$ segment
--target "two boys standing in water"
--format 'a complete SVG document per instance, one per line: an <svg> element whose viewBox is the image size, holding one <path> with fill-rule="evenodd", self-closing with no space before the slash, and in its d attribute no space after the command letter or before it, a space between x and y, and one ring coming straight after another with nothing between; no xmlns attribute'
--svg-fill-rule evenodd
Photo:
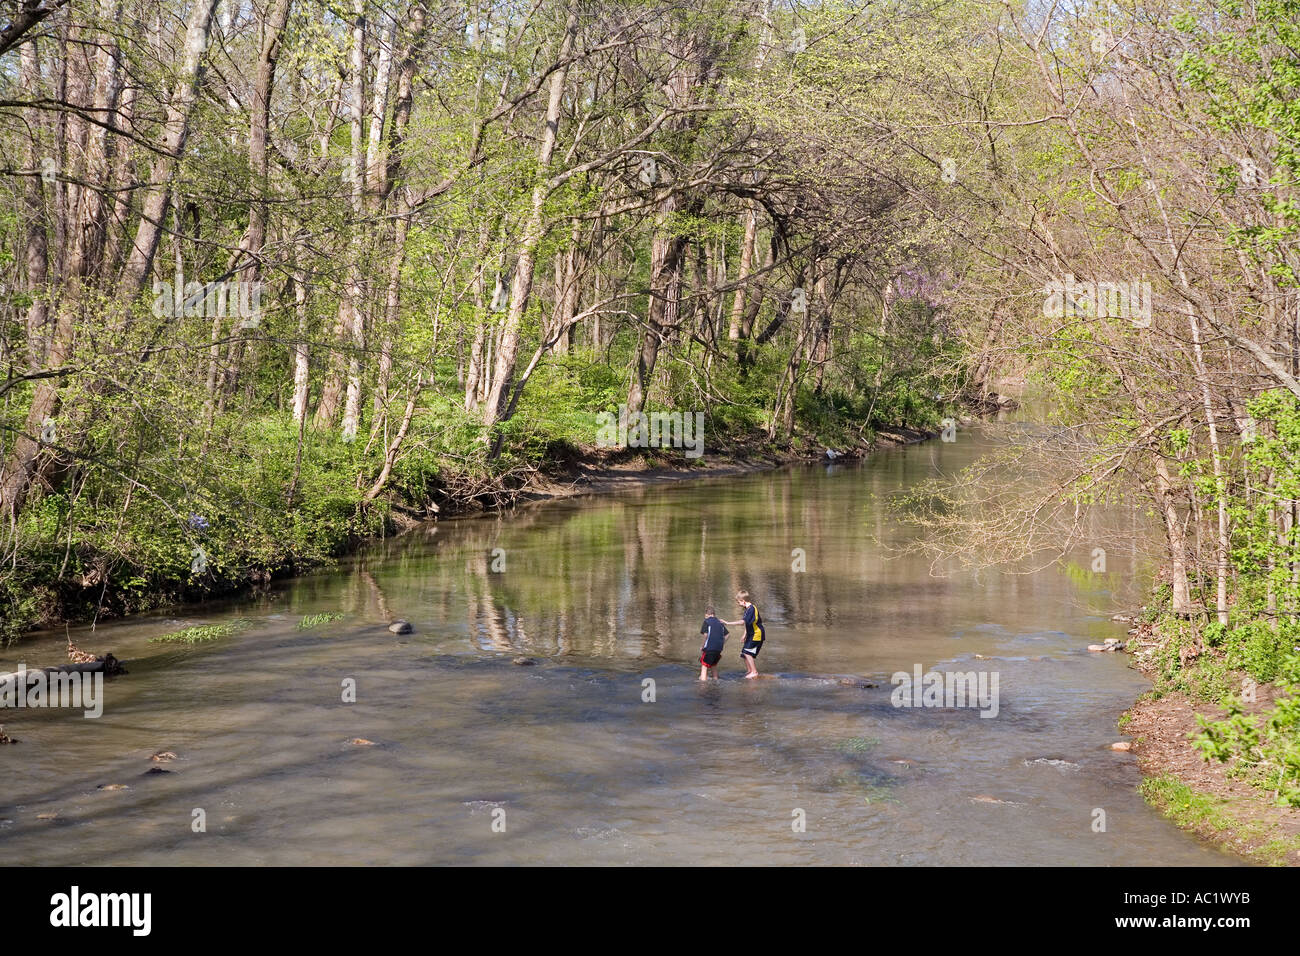
<svg viewBox="0 0 1300 956"><path fill-rule="evenodd" d="M727 625L736 626L745 624L746 632L741 654L747 670L746 679L757 678L756 658L762 646L765 635L761 617L756 608L749 600L748 591L740 591L737 595L737 603L742 609L742 620L727 622L717 619L712 605L706 606L706 616L700 632L705 638L701 651L701 681L707 681L710 673L717 679L716 667L728 634Z"/></svg>

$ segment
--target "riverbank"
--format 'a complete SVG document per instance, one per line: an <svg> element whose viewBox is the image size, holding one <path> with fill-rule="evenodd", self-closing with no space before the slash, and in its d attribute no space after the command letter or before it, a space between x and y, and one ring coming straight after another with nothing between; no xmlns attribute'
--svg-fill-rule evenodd
<svg viewBox="0 0 1300 956"><path fill-rule="evenodd" d="M1197 717L1214 722L1228 716L1224 705L1196 699L1184 690L1165 690L1153 653L1135 655L1132 666L1153 680L1157 688L1136 702L1120 719L1120 730L1134 739L1132 751L1144 776L1142 793L1147 802L1180 827L1253 863L1277 866L1300 866L1300 809L1276 806L1273 794L1230 774L1231 764L1207 760L1191 743L1202 729ZM1272 684L1258 684L1253 702L1242 703L1244 712L1256 718L1269 712L1277 702L1278 690Z"/></svg>
<svg viewBox="0 0 1300 956"><path fill-rule="evenodd" d="M753 442L731 448L721 454L698 458L667 457L660 451L651 459L638 450L622 449L611 451L584 448L582 457L569 462L561 475L542 475L522 489L520 503L536 502L593 494L605 494L693 479L732 477L804 462L825 463L859 461L875 450L923 441L937 434L918 429L900 428L878 432L870 445L845 451L822 448L820 452L810 450L816 443L799 450L777 448L765 442Z"/></svg>

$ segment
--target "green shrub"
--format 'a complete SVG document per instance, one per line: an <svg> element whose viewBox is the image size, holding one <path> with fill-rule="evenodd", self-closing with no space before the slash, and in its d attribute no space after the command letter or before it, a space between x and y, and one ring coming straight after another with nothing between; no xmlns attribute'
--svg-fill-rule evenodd
<svg viewBox="0 0 1300 956"><path fill-rule="evenodd" d="M1230 773L1245 778L1260 788L1273 791L1280 806L1300 807L1300 656L1292 654L1279 664L1276 686L1279 692L1271 711L1265 714L1248 715L1241 698L1229 695L1225 701L1228 712L1226 719L1212 721L1198 715L1197 720L1202 729L1193 744L1206 759L1233 764Z"/></svg>

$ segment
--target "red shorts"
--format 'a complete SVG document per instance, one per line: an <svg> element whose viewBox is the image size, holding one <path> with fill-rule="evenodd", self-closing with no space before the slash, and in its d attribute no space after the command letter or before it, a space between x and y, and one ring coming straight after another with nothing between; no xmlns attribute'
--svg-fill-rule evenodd
<svg viewBox="0 0 1300 956"><path fill-rule="evenodd" d="M701 650L700 663L706 667L711 668L717 665L721 657L721 651L715 651Z"/></svg>

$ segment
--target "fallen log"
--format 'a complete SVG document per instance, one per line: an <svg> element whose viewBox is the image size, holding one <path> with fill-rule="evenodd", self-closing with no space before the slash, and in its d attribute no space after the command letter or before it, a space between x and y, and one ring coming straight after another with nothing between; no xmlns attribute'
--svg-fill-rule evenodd
<svg viewBox="0 0 1300 956"><path fill-rule="evenodd" d="M129 673L111 653L92 662L80 663L73 663L41 668L26 668L25 673L29 675L36 674L63 673L103 673L107 676ZM0 673L0 680L18 676L18 672Z"/></svg>
<svg viewBox="0 0 1300 956"><path fill-rule="evenodd" d="M123 674L128 673L119 661L110 654L103 659L98 659L92 662L77 664L72 663L41 669L47 673L92 673L101 672L107 675Z"/></svg>

